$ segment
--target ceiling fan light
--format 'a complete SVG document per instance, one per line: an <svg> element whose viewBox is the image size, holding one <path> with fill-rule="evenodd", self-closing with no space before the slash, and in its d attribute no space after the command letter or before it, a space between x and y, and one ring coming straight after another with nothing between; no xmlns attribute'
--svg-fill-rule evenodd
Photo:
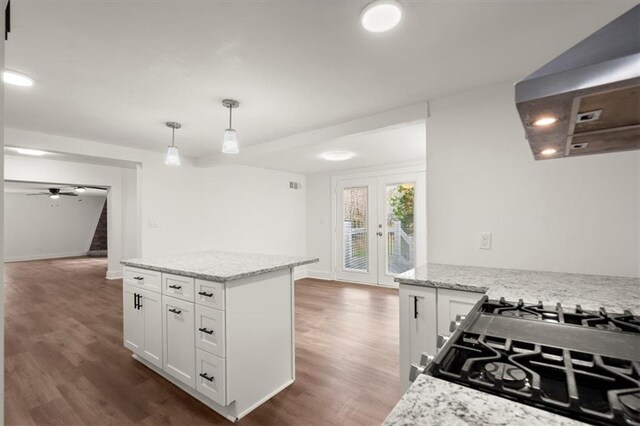
<svg viewBox="0 0 640 426"><path fill-rule="evenodd" d="M86 188L81 186L79 186L74 188L74 191L78 193L84 193L86 190Z"/></svg>
<svg viewBox="0 0 640 426"><path fill-rule="evenodd" d="M59 199L60 197L60 195L56 194L53 194L49 195L49 198L54 199Z"/></svg>
<svg viewBox="0 0 640 426"><path fill-rule="evenodd" d="M222 151L225 154L239 154L239 148L237 140L237 137L235 129L226 129L224 133Z"/></svg>
<svg viewBox="0 0 640 426"><path fill-rule="evenodd" d="M178 148L174 146L170 146L167 151L165 159L165 165L178 166L181 164L180 159Z"/></svg>

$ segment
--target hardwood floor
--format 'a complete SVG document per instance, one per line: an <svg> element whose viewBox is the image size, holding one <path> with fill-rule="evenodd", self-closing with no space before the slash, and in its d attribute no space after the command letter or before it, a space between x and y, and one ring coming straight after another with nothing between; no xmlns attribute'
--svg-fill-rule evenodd
<svg viewBox="0 0 640 426"><path fill-rule="evenodd" d="M122 346L122 303L121 280L105 280L106 263L105 259L76 258L70 259L7 263L5 273L5 425L55 424L68 425L146 424L200 425L231 423L132 359L130 352ZM303 279L296 284L296 382L240 421L241 425L379 425L400 397L398 371L398 290L350 284Z"/></svg>

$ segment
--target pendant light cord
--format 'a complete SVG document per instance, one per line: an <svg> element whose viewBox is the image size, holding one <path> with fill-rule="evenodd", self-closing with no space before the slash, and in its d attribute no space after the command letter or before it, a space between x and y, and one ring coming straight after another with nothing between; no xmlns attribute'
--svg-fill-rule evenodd
<svg viewBox="0 0 640 426"><path fill-rule="evenodd" d="M229 118L229 129L232 129L232 110L233 108L230 104L229 109L229 113L230 111Z"/></svg>
<svg viewBox="0 0 640 426"><path fill-rule="evenodd" d="M172 127L172 143L171 147L174 147L175 131L175 127Z"/></svg>

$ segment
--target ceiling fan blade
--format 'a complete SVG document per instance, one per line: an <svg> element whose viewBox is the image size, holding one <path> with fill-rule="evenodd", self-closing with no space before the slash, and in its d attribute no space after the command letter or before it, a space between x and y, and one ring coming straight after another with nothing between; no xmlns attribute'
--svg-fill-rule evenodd
<svg viewBox="0 0 640 426"><path fill-rule="evenodd" d="M41 193L31 193L25 194L29 196L38 195L51 195L51 194L47 192L48 193L44 193L45 192Z"/></svg>
<svg viewBox="0 0 640 426"><path fill-rule="evenodd" d="M91 186L83 186L86 188L100 190L105 190L109 189L107 187Z"/></svg>
<svg viewBox="0 0 640 426"><path fill-rule="evenodd" d="M58 194L58 195L67 196L74 196L74 197L78 196L78 194L69 192L61 192L59 193Z"/></svg>

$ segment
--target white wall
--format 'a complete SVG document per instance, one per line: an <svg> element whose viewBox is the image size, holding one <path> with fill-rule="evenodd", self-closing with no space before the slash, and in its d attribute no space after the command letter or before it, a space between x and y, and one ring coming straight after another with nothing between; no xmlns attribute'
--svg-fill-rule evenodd
<svg viewBox="0 0 640 426"><path fill-rule="evenodd" d="M89 249L106 197L87 196L73 197L62 197L54 201L46 196L28 196L24 193L5 193L4 200L4 252L6 261L23 260L85 255Z"/></svg>
<svg viewBox="0 0 640 426"><path fill-rule="evenodd" d="M307 237L307 254L319 258L319 263L308 265L307 270L308 277L323 279L333 279L331 244L331 236L332 232L331 225L332 218L331 213L331 173L318 174L308 175L306 180L307 184L307 203L306 207L307 213L306 227Z"/></svg>
<svg viewBox="0 0 640 426"><path fill-rule="evenodd" d="M503 84L431 101L431 116L427 121L427 165L428 243L429 262L624 276L639 276L640 199L640 152L628 152L534 162L516 111L512 84ZM493 250L479 250L479 234L483 231L493 232Z"/></svg>
<svg viewBox="0 0 640 426"><path fill-rule="evenodd" d="M124 184L122 190L125 210L130 207L129 200L135 199L139 206L139 217L135 221L138 226L140 251L143 257L211 249L219 249L255 253L303 255L305 251L305 175L268 170L254 167L229 165L206 169L194 166L189 158L183 158L181 167L165 167L163 154L101 143L8 128L5 133L7 144L64 153L70 153L139 163L137 189ZM125 220L118 229L118 239L132 241L133 225ZM4 178L20 180L43 180L9 177L13 174L23 176L39 172L16 169ZM303 183L302 190L289 190L289 180ZM103 167L94 165L81 165L90 168ZM45 181L60 182L58 178ZM119 168L120 179L124 176ZM126 247L122 253L128 254Z"/></svg>

